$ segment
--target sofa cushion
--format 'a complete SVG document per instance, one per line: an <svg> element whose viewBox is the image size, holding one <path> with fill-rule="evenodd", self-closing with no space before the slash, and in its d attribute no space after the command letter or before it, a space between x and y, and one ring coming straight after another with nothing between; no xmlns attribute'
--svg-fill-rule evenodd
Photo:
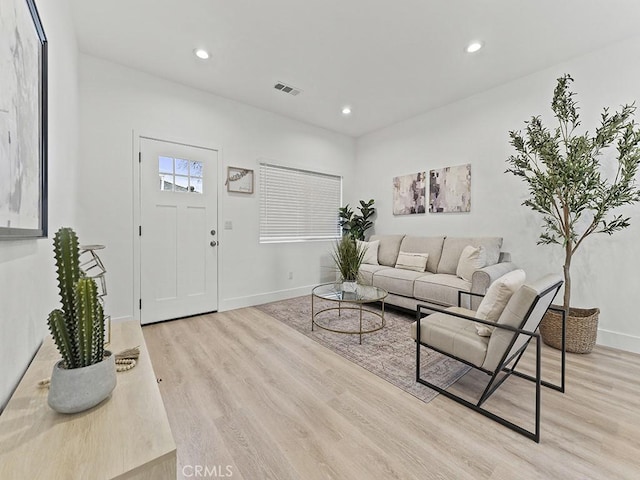
<svg viewBox="0 0 640 480"><path fill-rule="evenodd" d="M474 322L441 313L434 313L421 320L421 341L429 345L450 353L477 366L481 366L485 360L489 338L477 336ZM451 307L446 310L473 317L473 311L457 307ZM417 335L416 321L411 325L411 335L415 340Z"/></svg>
<svg viewBox="0 0 640 480"><path fill-rule="evenodd" d="M470 291L471 287L471 283L454 275L444 274L430 274L432 275L421 276L415 280L413 296L417 299L437 304L450 306L458 304L458 290Z"/></svg>
<svg viewBox="0 0 640 480"><path fill-rule="evenodd" d="M412 253L429 253L426 270L435 274L436 272L441 255L444 241L444 236L436 237L405 236L400 247L400 251Z"/></svg>
<svg viewBox="0 0 640 480"><path fill-rule="evenodd" d="M381 270L389 269L390 267L378 265L366 264L361 264L359 271L359 282L365 285L373 285L373 277L375 273Z"/></svg>
<svg viewBox="0 0 640 480"><path fill-rule="evenodd" d="M444 241L442 253L437 269L437 273L446 273L455 275L458 263L462 252L466 246L471 245L475 247L481 246L484 247L486 254L486 266L492 265L498 262L502 241L502 237L471 237L467 238L459 237L446 237Z"/></svg>
<svg viewBox="0 0 640 480"><path fill-rule="evenodd" d="M395 268L415 271L420 272L425 272L428 259L428 253L412 253L404 252L401 250L398 255L396 262Z"/></svg>
<svg viewBox="0 0 640 480"><path fill-rule="evenodd" d="M468 281L472 281L472 276L475 271L482 268L486 265L486 252L482 246L476 247L469 245L463 249L457 266L456 273L458 277Z"/></svg>
<svg viewBox="0 0 640 480"><path fill-rule="evenodd" d="M384 269L377 272L373 275L373 285L383 289L390 293L411 297L413 296L414 288L414 282L416 279L426 275L431 276L429 273L393 268L394 269Z"/></svg>
<svg viewBox="0 0 640 480"><path fill-rule="evenodd" d="M365 251L363 258L362 263L367 264L375 265L379 265L378 258L379 240L367 242L356 240L358 247L364 249Z"/></svg>
<svg viewBox="0 0 640 480"><path fill-rule="evenodd" d="M511 297L524 284L526 277L524 270L518 269L506 274L494 281L490 286L480 304L476 312L475 316L480 319L494 322L498 321ZM477 334L483 336L490 336L495 327L482 324L476 323Z"/></svg>
<svg viewBox="0 0 640 480"><path fill-rule="evenodd" d="M400 248L400 245L405 235L371 235L370 241L380 240L378 252L378 264L394 268Z"/></svg>

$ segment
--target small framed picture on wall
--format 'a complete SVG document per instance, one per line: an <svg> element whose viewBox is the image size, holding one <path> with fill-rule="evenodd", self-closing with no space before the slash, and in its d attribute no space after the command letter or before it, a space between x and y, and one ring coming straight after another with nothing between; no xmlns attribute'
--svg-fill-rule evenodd
<svg viewBox="0 0 640 480"><path fill-rule="evenodd" d="M254 170L228 166L226 184L228 193L229 192L252 194L254 189Z"/></svg>

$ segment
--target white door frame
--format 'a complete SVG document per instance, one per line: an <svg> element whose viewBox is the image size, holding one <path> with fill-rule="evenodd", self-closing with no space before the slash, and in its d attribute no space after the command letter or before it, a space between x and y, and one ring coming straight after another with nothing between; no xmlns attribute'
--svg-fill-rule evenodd
<svg viewBox="0 0 640 480"><path fill-rule="evenodd" d="M216 151L218 155L218 185L216 185L216 193L218 224L216 228L218 235L218 264L216 273L218 305L220 305L220 273L223 263L224 239L219 225L221 221L223 209L222 204L222 190L219 181L227 176L223 175L223 153L222 148L208 145L204 142L196 142L177 138L172 135L161 135L134 129L132 135L133 205L132 242L133 248L133 278L132 317L139 322L141 321L140 299L141 295L141 238L139 234L139 227L141 223L140 180L140 164L139 160L140 140L142 138Z"/></svg>

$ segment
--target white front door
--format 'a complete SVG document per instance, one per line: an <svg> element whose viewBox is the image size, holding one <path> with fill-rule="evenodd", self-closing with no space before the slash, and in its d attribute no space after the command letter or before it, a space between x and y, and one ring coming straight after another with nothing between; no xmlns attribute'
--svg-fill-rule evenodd
<svg viewBox="0 0 640 480"><path fill-rule="evenodd" d="M145 324L213 311L218 308L217 279L217 193L218 151L145 138L140 137L140 228L140 323Z"/></svg>

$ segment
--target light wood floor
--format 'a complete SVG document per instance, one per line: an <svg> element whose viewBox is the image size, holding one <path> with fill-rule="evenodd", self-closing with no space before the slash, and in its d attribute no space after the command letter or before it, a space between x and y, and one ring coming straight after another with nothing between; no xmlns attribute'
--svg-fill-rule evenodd
<svg viewBox="0 0 640 480"><path fill-rule="evenodd" d="M143 329L178 449L178 478L193 478L199 465L202 472L244 480L331 479L564 479L640 479L640 356L598 346L590 355L568 355L566 394L543 389L542 436L540 445L442 396L426 404L254 308L247 308L147 326ZM489 406L517 420L528 421L532 402L526 401L523 413L520 404L534 393L531 383L512 377L495 393ZM544 348L546 376L557 363L557 351ZM455 388L477 388L480 377L467 374Z"/></svg>

